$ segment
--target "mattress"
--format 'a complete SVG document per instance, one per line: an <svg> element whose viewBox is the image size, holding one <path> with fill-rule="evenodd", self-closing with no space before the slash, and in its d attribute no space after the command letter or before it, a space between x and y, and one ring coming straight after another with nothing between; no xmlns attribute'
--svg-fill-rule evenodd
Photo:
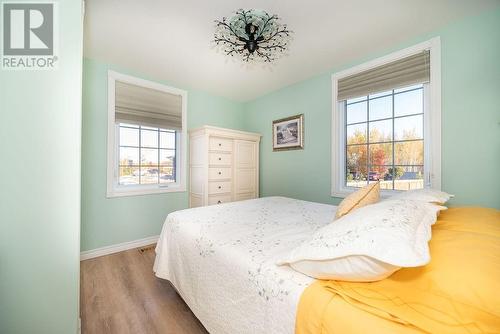
<svg viewBox="0 0 500 334"><path fill-rule="evenodd" d="M269 197L258 199L184 210L169 214L165 222L157 245L154 269L156 276L171 282L190 308L210 333L294 333L297 308L301 293L315 280L284 266L276 266L276 261L320 228L332 221L336 210L335 206L280 197Z"/></svg>

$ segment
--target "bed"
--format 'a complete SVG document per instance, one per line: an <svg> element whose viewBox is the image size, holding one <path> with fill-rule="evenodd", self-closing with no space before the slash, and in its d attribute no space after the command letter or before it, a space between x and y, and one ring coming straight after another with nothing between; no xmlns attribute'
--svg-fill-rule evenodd
<svg viewBox="0 0 500 334"><path fill-rule="evenodd" d="M156 250L157 255L154 270L157 276L170 281L190 308L210 333L293 333L298 302L302 293L314 280L286 266L276 266L276 261L319 228L331 222L336 210L334 206L280 197L267 197L258 199L179 211L169 214L162 231Z"/></svg>
<svg viewBox="0 0 500 334"><path fill-rule="evenodd" d="M156 250L154 269L157 276L170 281L194 313L210 333L351 333L365 333L377 328L377 333L500 333L500 297L496 290L496 281L500 275L500 211L481 208L464 208L450 209L441 214L433 229L433 238L430 243L432 260L430 266L402 269L387 279L371 283L357 283L330 281L317 281L286 266L277 266L275 262L318 229L331 222L336 210L335 206L279 197L268 197L258 199L179 211L169 214L163 228Z"/></svg>

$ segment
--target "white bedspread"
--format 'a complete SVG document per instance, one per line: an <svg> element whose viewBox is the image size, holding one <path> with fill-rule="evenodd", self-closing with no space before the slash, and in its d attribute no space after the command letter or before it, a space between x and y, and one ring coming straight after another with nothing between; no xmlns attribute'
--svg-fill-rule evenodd
<svg viewBox="0 0 500 334"><path fill-rule="evenodd" d="M301 293L314 280L285 266L277 266L275 262L319 228L332 221L336 206L302 201L281 197L268 197L258 199L179 211L169 214L163 227L156 251L154 270L158 277L171 281L191 309L211 334L223 333L240 334L251 333L294 333L296 310Z"/></svg>

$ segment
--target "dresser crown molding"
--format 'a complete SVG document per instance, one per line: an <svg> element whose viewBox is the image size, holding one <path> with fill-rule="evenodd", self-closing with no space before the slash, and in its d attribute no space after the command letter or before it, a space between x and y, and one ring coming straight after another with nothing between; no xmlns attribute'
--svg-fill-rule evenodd
<svg viewBox="0 0 500 334"><path fill-rule="evenodd" d="M255 141L260 142L261 134L232 129L228 129L214 126L205 125L188 131L190 136L194 136L204 134L221 137L226 137L236 139Z"/></svg>

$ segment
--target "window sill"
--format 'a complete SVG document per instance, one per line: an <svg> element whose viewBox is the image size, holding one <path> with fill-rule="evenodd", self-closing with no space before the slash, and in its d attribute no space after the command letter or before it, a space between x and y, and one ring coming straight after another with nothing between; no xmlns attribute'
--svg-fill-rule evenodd
<svg viewBox="0 0 500 334"><path fill-rule="evenodd" d="M331 195L333 197L340 198L344 198L362 188L341 187L340 189L336 189L332 190ZM380 190L380 197L383 198L388 198L394 195L403 192L399 190Z"/></svg>
<svg viewBox="0 0 500 334"><path fill-rule="evenodd" d="M150 195L166 193L182 192L186 192L186 186L173 185L166 187L160 187L156 186L152 187L135 187L127 188L125 187L111 190L110 192L108 189L106 196L108 198L112 198L134 196Z"/></svg>

